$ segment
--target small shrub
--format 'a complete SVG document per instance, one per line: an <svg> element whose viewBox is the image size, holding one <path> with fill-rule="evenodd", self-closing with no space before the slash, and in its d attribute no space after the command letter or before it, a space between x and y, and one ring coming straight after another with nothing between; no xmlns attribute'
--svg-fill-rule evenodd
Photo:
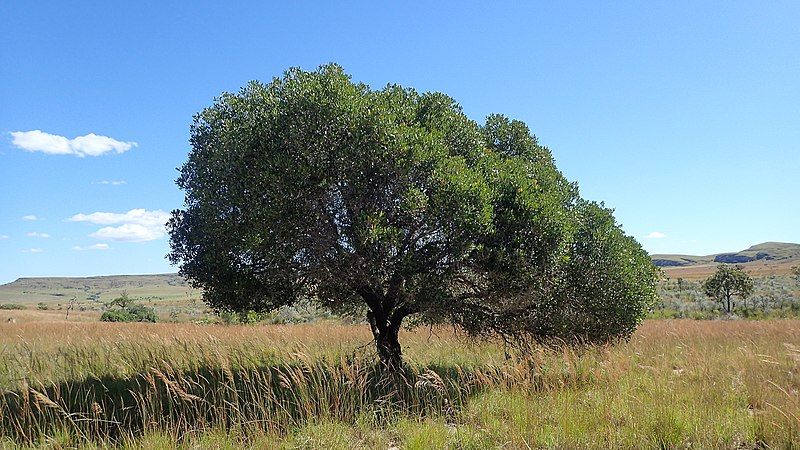
<svg viewBox="0 0 800 450"><path fill-rule="evenodd" d="M134 317L134 321L141 322L149 322L154 323L158 321L158 316L154 308L140 305L133 304L127 308L127 312Z"/></svg>
<svg viewBox="0 0 800 450"><path fill-rule="evenodd" d="M127 311L118 309L119 310L111 310L103 312L100 318L100 321L107 322L132 322L135 320L133 318Z"/></svg>
<svg viewBox="0 0 800 450"><path fill-rule="evenodd" d="M0 304L0 310L23 310L27 308L23 305L14 303L9 303L5 304Z"/></svg>

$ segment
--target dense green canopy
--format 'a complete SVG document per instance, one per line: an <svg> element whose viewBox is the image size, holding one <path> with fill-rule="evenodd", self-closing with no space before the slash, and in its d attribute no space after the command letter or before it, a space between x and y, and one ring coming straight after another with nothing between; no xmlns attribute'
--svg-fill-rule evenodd
<svg viewBox="0 0 800 450"><path fill-rule="evenodd" d="M234 310L269 310L305 299L341 309L366 309L383 363L399 365L401 349L396 335L405 317L410 324L451 323L474 335L499 336L513 340L547 341L577 338L593 342L629 336L655 298L656 270L637 242L623 233L607 208L581 199L576 185L567 181L555 166L550 151L539 144L524 123L491 114L482 126L466 117L454 99L440 93L423 93L391 84L380 91L352 82L338 65L326 65L311 73L294 68L267 84L252 82L237 94L225 94L195 117L191 132L192 150L177 182L186 194L185 209L175 211L169 224L172 249L170 258L197 287L203 288L206 301L215 308Z"/></svg>

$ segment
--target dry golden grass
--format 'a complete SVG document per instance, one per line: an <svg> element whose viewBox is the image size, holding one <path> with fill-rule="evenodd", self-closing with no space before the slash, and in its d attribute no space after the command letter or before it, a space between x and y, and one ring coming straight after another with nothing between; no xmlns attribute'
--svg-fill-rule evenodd
<svg viewBox="0 0 800 450"><path fill-rule="evenodd" d="M66 316L66 311L60 310L43 310L26 309L22 310L0 310L0 324L7 324L11 325L35 322L57 323L64 322L95 322L99 319L100 313L88 311L70 311L68 319Z"/></svg>
<svg viewBox="0 0 800 450"><path fill-rule="evenodd" d="M209 326L181 324L32 323L0 324L0 446L4 437L8 445L118 445L149 449L179 445L188 448L389 448L688 448L796 448L800 443L800 320L774 321L647 321L627 343L583 351L538 349L524 359L503 360L503 349L493 344L470 344L448 330L406 332L401 338L410 366L404 382L388 383L375 374L371 349L367 327L328 324L279 326Z"/></svg>
<svg viewBox="0 0 800 450"><path fill-rule="evenodd" d="M800 265L800 261L796 259L788 259L790 260L769 261L763 260L740 264L745 270L749 274L754 277L763 277L773 275L788 275L792 273L792 268L796 266ZM704 279L714 274L717 270L718 264L704 264L679 267L666 267L662 268L667 276L673 279L682 278L689 280L699 280Z"/></svg>

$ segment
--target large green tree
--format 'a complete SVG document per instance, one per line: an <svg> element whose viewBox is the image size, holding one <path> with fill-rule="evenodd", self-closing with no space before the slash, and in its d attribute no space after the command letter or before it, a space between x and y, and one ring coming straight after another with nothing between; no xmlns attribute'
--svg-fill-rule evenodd
<svg viewBox="0 0 800 450"><path fill-rule="evenodd" d="M352 81L338 65L326 65L313 72L292 69L267 84L252 82L236 94L224 94L196 116L191 129L191 152L177 182L186 193L184 210L175 210L169 223L172 260L214 308L225 310L270 310L302 300L316 302L338 309L365 310L381 361L392 369L402 364L398 333L404 321L410 325L450 323L474 335L536 342L577 339L594 342L629 336L655 298L656 270L637 242L622 232L609 209L581 199L576 185L567 181L556 168L549 150L540 145L524 123L491 114L482 126L467 118L454 100L440 93L421 93L392 84L378 91Z"/></svg>
<svg viewBox="0 0 800 450"><path fill-rule="evenodd" d="M754 285L752 278L747 274L741 266L729 266L721 263L715 273L704 281L702 285L706 296L710 297L721 303L724 310L727 314L731 314L736 305L732 298L735 296L745 299L752 293Z"/></svg>

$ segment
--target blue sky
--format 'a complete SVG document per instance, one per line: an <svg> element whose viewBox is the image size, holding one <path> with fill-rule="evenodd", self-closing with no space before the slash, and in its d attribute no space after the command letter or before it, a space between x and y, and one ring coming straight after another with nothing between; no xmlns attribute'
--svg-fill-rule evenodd
<svg viewBox="0 0 800 450"><path fill-rule="evenodd" d="M191 117L224 91L236 91L251 79L268 80L295 65L309 70L328 62L339 62L354 78L378 88L390 82L452 95L476 121L495 111L525 121L554 155L565 176L578 182L585 197L607 202L624 228L652 252L704 254L741 249L763 241L800 242L800 148L800 2L744 2L529 2L425 3L349 2L346 6L309 2L252 3L206 2L43 2L5 1L0 8L0 283L24 276L73 276L174 271L164 258L169 246L159 222L164 213L181 206L182 194L175 185L176 170L186 158Z"/></svg>

